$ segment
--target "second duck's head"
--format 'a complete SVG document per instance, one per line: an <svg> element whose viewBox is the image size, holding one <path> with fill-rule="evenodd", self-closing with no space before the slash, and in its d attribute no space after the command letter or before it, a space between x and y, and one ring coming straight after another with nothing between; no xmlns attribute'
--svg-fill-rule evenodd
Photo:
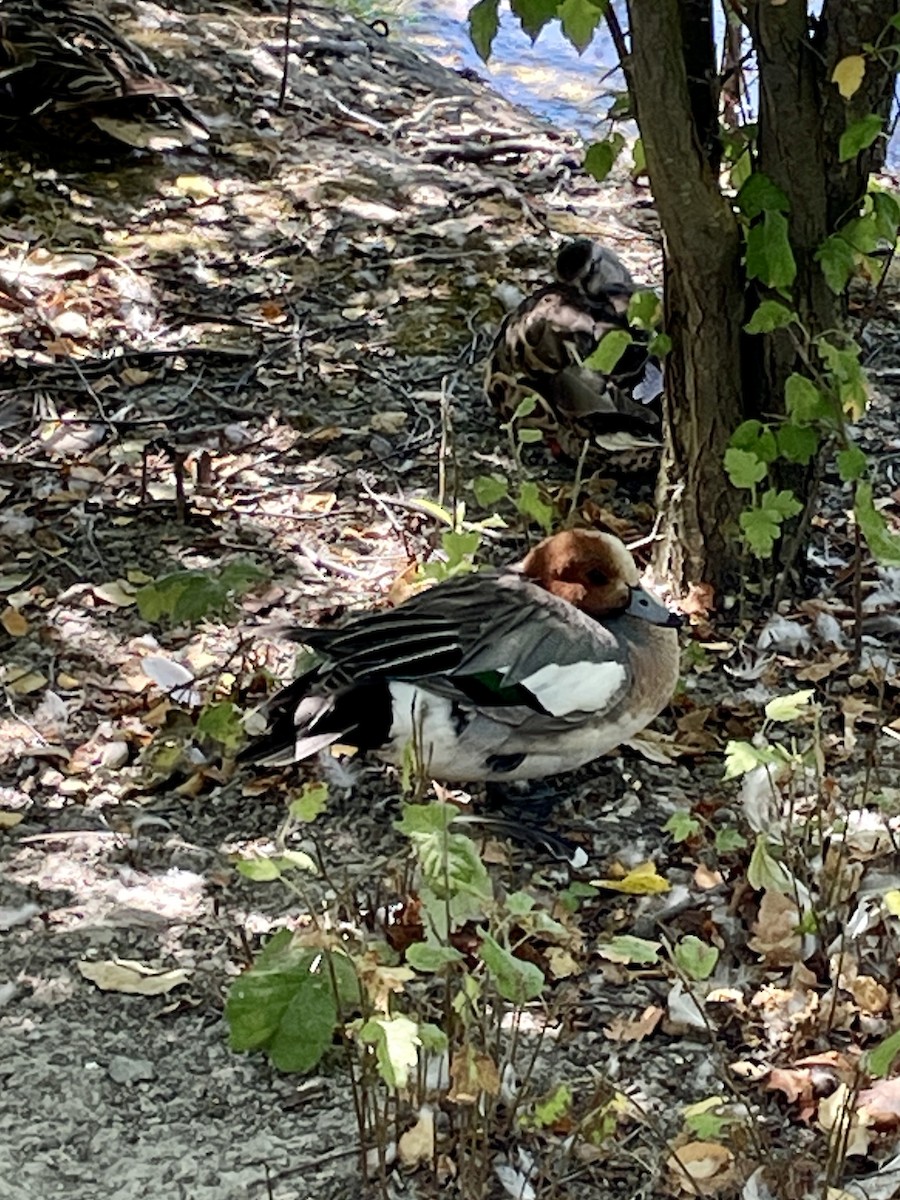
<svg viewBox="0 0 900 1200"><path fill-rule="evenodd" d="M590 297L595 298L612 288L634 290L634 280L626 266L613 251L587 238L578 238L562 247L558 255L556 265L557 278L563 283L578 288Z"/></svg>
<svg viewBox="0 0 900 1200"><path fill-rule="evenodd" d="M582 529L561 532L543 540L527 555L522 564L523 573L543 586L548 592L570 603L587 614L598 619L628 614L658 625L678 627L682 620L641 586L639 573L633 557L621 540L611 534Z"/></svg>

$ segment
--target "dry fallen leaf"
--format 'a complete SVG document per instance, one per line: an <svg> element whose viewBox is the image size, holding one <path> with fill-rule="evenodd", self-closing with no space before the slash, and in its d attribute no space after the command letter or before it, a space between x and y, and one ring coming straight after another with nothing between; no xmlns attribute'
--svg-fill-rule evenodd
<svg viewBox="0 0 900 1200"><path fill-rule="evenodd" d="M10 606L5 609L0 617L0 623L11 637L23 637L29 632L29 623L22 613L17 609Z"/></svg>
<svg viewBox="0 0 900 1200"><path fill-rule="evenodd" d="M450 1101L460 1104L475 1104L483 1093L496 1096L500 1094L500 1079L497 1067L493 1060L486 1054L477 1054L472 1048L467 1046L459 1050L453 1057L450 1067L450 1074L452 1085L447 1097Z"/></svg>
<svg viewBox="0 0 900 1200"><path fill-rule="evenodd" d="M800 922L799 909L791 898L780 892L770 890L764 892L759 911L758 918L753 927L754 936L748 942L748 946L757 953L770 965L790 965L800 958L803 937L796 931Z"/></svg>
<svg viewBox="0 0 900 1200"><path fill-rule="evenodd" d="M602 1030L609 1040L627 1042L636 1042L641 1041L653 1032L664 1015L664 1009L654 1005L648 1005L638 1018L616 1017Z"/></svg>
<svg viewBox="0 0 900 1200"><path fill-rule="evenodd" d="M2 681L5 687L15 695L22 696L30 694L43 688L47 683L47 678L39 672L29 670L25 668L11 664L3 673Z"/></svg>
<svg viewBox="0 0 900 1200"><path fill-rule="evenodd" d="M189 973L183 969L160 971L133 960L115 959L94 962L81 961L76 964L83 977L93 982L102 990L147 995L159 995L167 993L176 987L189 981Z"/></svg>
<svg viewBox="0 0 900 1200"><path fill-rule="evenodd" d="M398 1153L401 1163L412 1168L422 1162L428 1162L432 1160L434 1153L434 1117L432 1109L428 1106L422 1106L417 1123L399 1137Z"/></svg>
<svg viewBox="0 0 900 1200"><path fill-rule="evenodd" d="M860 1092L858 1099L858 1105L865 1110L871 1123L882 1129L897 1129L900 1125L900 1077L879 1080L871 1087Z"/></svg>
<svg viewBox="0 0 900 1200"><path fill-rule="evenodd" d="M8 829L13 828L23 821L23 814L18 812L13 812L6 810L0 810L0 829Z"/></svg>
<svg viewBox="0 0 900 1200"><path fill-rule="evenodd" d="M726 1147L718 1143L697 1141L688 1143L676 1149L667 1162L671 1180L680 1191L690 1195L712 1196L732 1185L734 1181L733 1155Z"/></svg>

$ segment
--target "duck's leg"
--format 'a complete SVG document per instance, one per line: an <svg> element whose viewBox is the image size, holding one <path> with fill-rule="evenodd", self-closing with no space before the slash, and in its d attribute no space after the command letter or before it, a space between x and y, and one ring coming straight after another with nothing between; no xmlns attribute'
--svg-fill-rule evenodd
<svg viewBox="0 0 900 1200"><path fill-rule="evenodd" d="M523 781L518 784L503 784L489 781L485 786L485 793L488 810L510 817L525 818L534 821L542 821L548 818L563 798L555 785L541 781Z"/></svg>
<svg viewBox="0 0 900 1200"><path fill-rule="evenodd" d="M454 821L454 825L473 825L490 833L528 845L546 853L558 861L565 862L575 869L583 867L588 862L588 855L582 847L535 824L510 817L481 816L476 814L461 814Z"/></svg>

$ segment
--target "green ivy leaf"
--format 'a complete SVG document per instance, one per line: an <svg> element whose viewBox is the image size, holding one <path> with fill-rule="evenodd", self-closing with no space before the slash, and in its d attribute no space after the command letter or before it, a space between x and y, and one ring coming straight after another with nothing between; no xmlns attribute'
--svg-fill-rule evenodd
<svg viewBox="0 0 900 1200"><path fill-rule="evenodd" d="M853 248L841 234L837 233L827 238L816 252L815 259L820 265L829 288L836 294L841 294L854 274L856 267L856 258Z"/></svg>
<svg viewBox="0 0 900 1200"><path fill-rule="evenodd" d="M887 566L900 566L900 537L889 530L884 515L874 507L872 484L865 482L858 482L856 489L854 508L855 518L871 552L878 562Z"/></svg>
<svg viewBox="0 0 900 1200"><path fill-rule="evenodd" d="M664 333L657 333L651 340L648 349L649 353L661 358L665 357L672 349L672 340L670 336Z"/></svg>
<svg viewBox="0 0 900 1200"><path fill-rule="evenodd" d="M546 503L541 497L538 485L535 481L524 481L521 486L518 496L515 501L517 510L524 516L534 521L543 530L549 534L552 528L554 513L552 506Z"/></svg>
<svg viewBox="0 0 900 1200"><path fill-rule="evenodd" d="M584 159L584 170L598 182L602 182L609 174L625 143L624 137L618 133L614 133L609 139L591 144L586 151Z"/></svg>
<svg viewBox="0 0 900 1200"><path fill-rule="evenodd" d="M523 891L518 891L509 894L506 898L505 903L506 912L515 917L520 917L532 912L535 906L535 898Z"/></svg>
<svg viewBox="0 0 900 1200"><path fill-rule="evenodd" d="M859 420L865 412L868 404L868 387L865 373L861 364L859 346L851 340L847 339L847 345L840 347L823 338L817 340L818 351L837 385L837 389L842 409L854 421Z"/></svg>
<svg viewBox="0 0 900 1200"><path fill-rule="evenodd" d="M900 205L893 195L885 191L879 190L873 190L870 194L877 231L880 238L891 243L895 241L900 223Z"/></svg>
<svg viewBox="0 0 900 1200"><path fill-rule="evenodd" d="M687 810L678 810L669 817L663 827L663 831L670 834L676 843L685 841L695 836L700 832L702 827L699 821Z"/></svg>
<svg viewBox="0 0 900 1200"><path fill-rule="evenodd" d="M843 225L840 231L841 236L847 241L856 253L864 255L870 254L878 248L881 239L878 230L878 221L873 208L867 202L867 209L862 215L855 217Z"/></svg>
<svg viewBox="0 0 900 1200"><path fill-rule="evenodd" d="M865 1058L865 1069L873 1076L877 1078L886 1078L895 1060L900 1053L900 1028L886 1037L876 1046L867 1052Z"/></svg>
<svg viewBox="0 0 900 1200"><path fill-rule="evenodd" d="M865 454L857 445L851 445L847 448L839 452L837 456L837 466L840 477L843 482L854 482L860 479L865 473L867 466L867 459Z"/></svg>
<svg viewBox="0 0 900 1200"><path fill-rule="evenodd" d="M473 482L473 488L476 500L480 507L487 508L492 508L501 500L508 497L508 482L504 477L497 475L477 476Z"/></svg>
<svg viewBox="0 0 900 1200"><path fill-rule="evenodd" d="M520 427L517 431L517 439L520 444L535 444L542 441L544 437L543 432L539 429L524 427Z"/></svg>
<svg viewBox="0 0 900 1200"><path fill-rule="evenodd" d="M734 448L730 448L726 451L724 460L725 468L732 486L739 488L752 488L767 476L767 468L765 462L758 459L754 453Z"/></svg>
<svg viewBox="0 0 900 1200"><path fill-rule="evenodd" d="M469 11L469 32L472 43L482 61L486 63L490 56L493 41L499 28L499 19L498 12L499 0L480 0Z"/></svg>
<svg viewBox="0 0 900 1200"><path fill-rule="evenodd" d="M721 854L728 854L746 847L746 839L736 828L729 826L717 830L714 842L716 851Z"/></svg>
<svg viewBox="0 0 900 1200"><path fill-rule="evenodd" d="M815 694L815 689L805 689L799 691L774 698L766 704L764 709L766 720L783 722L795 720L800 716Z"/></svg>
<svg viewBox="0 0 900 1200"><path fill-rule="evenodd" d="M558 13L564 34L580 53L584 51L592 40L596 27L607 7L607 0L600 0L596 4L586 0L563 0L559 8Z"/></svg>
<svg viewBox="0 0 900 1200"><path fill-rule="evenodd" d="M882 118L873 112L850 124L841 136L839 144L839 162L845 162L853 158L873 143L882 131Z"/></svg>
<svg viewBox="0 0 900 1200"><path fill-rule="evenodd" d="M786 424L779 427L777 431L778 452L785 460L807 466L817 452L819 445L819 435L814 427Z"/></svg>
<svg viewBox="0 0 900 1200"><path fill-rule="evenodd" d="M517 958L508 950L504 948L486 931L482 931L479 956L491 975L501 996L511 1003L520 1006L540 995L545 983L544 975L536 965Z"/></svg>
<svg viewBox="0 0 900 1200"><path fill-rule="evenodd" d="M790 203L786 194L767 174L755 170L741 187L736 198L737 207L750 221L764 212L777 212L782 213L790 211Z"/></svg>
<svg viewBox="0 0 900 1200"><path fill-rule="evenodd" d="M662 302L656 292L650 289L641 289L633 294L629 301L627 316L630 323L650 333L660 322L662 315Z"/></svg>
<svg viewBox="0 0 900 1200"><path fill-rule="evenodd" d="M633 144L632 153L632 164L630 173L633 179L638 177L647 173L646 155L642 138L636 138Z"/></svg>
<svg viewBox="0 0 900 1200"><path fill-rule="evenodd" d="M611 330L602 339L597 347L584 361L584 366L602 373L610 373L616 366L625 350L633 341L631 334L626 330Z"/></svg>
<svg viewBox="0 0 900 1200"><path fill-rule="evenodd" d="M222 701L204 709L197 722L197 732L206 735L218 742L227 750L234 750L244 741L244 732L238 708L231 701Z"/></svg>
<svg viewBox="0 0 900 1200"><path fill-rule="evenodd" d="M733 1123L735 1118L724 1111L728 1102L721 1096L715 1096L683 1108L685 1126L699 1139L705 1141L715 1141L720 1139L724 1131Z"/></svg>
<svg viewBox="0 0 900 1200"><path fill-rule="evenodd" d="M744 327L745 331L751 334L766 333L785 327L797 319L797 315L794 311L778 301L770 300L763 300Z"/></svg>
<svg viewBox="0 0 900 1200"><path fill-rule="evenodd" d="M446 966L463 960L463 955L451 946L444 946L422 942L418 942L409 946L406 951L406 959L413 968L419 971L427 973L437 972Z"/></svg>
<svg viewBox="0 0 900 1200"><path fill-rule="evenodd" d="M299 794L292 799L289 805L290 816L296 820L306 823L314 821L326 808L328 800L328 787L326 783L320 782L307 782L303 786Z"/></svg>
<svg viewBox="0 0 900 1200"><path fill-rule="evenodd" d="M759 766L771 763L773 759L772 753L763 748L754 747L751 743L743 741L729 741L726 746L725 757L725 770L723 776L725 780L741 777Z"/></svg>
<svg viewBox="0 0 900 1200"><path fill-rule="evenodd" d="M519 19L523 30L533 43L546 24L557 15L558 0L511 0L511 8L513 12Z"/></svg>
<svg viewBox="0 0 900 1200"><path fill-rule="evenodd" d="M566 1084L560 1082L550 1094L535 1102L531 1119L528 1123L530 1127L539 1128L549 1128L554 1126L571 1112L573 1101L573 1094L571 1088Z"/></svg>
<svg viewBox="0 0 900 1200"><path fill-rule="evenodd" d="M802 504L791 490L787 489L780 491L773 489L769 489L760 497L760 506L777 516L777 520L790 519L802 512Z"/></svg>
<svg viewBox="0 0 900 1200"><path fill-rule="evenodd" d="M622 964L654 964L659 962L661 943L644 939L631 935L620 935L598 944L597 951L600 956L612 962Z"/></svg>
<svg viewBox="0 0 900 1200"><path fill-rule="evenodd" d="M787 219L780 212L766 211L761 222L754 225L747 231L746 248L746 268L749 278L758 278L766 285L776 289L789 287L796 277L796 264L790 244Z"/></svg>
<svg viewBox="0 0 900 1200"><path fill-rule="evenodd" d="M786 411L794 424L808 424L814 422L833 419L834 413L832 406L828 399L810 379L797 373L788 377L785 386L785 397Z"/></svg>
<svg viewBox="0 0 900 1200"><path fill-rule="evenodd" d="M481 534L475 530L470 532L454 532L450 531L443 533L441 539L442 547L447 556L446 568L451 569L470 562L480 546Z"/></svg>
<svg viewBox="0 0 900 1200"><path fill-rule="evenodd" d="M748 883L756 890L768 890L790 895L793 889L790 873L780 861L772 854L764 834L758 834L747 872Z"/></svg>
<svg viewBox="0 0 900 1200"><path fill-rule="evenodd" d="M459 811L455 806L444 803L422 804L409 804L404 806L399 820L395 822L395 828L407 837L429 836L446 832L459 815Z"/></svg>
<svg viewBox="0 0 900 1200"><path fill-rule="evenodd" d="M237 868L239 874L256 882L267 882L281 878L281 870L276 860L265 858L256 858L254 859L246 859L238 861Z"/></svg>
<svg viewBox="0 0 900 1200"><path fill-rule="evenodd" d="M753 419L741 423L734 432L729 440L729 446L750 453L764 463L772 463L778 455L778 450L775 436L770 427L757 420Z"/></svg>
<svg viewBox="0 0 900 1200"><path fill-rule="evenodd" d="M707 945L694 935L687 935L674 947L674 959L679 968L692 980L701 981L709 978L715 968L720 953L716 947Z"/></svg>

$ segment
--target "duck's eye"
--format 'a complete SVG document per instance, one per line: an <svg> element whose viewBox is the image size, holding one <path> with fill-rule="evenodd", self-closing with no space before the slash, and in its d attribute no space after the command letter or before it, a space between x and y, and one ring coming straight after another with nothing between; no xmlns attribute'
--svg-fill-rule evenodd
<svg viewBox="0 0 900 1200"><path fill-rule="evenodd" d="M598 568L594 568L587 572L587 581L594 586L605 586L610 582L605 572Z"/></svg>

